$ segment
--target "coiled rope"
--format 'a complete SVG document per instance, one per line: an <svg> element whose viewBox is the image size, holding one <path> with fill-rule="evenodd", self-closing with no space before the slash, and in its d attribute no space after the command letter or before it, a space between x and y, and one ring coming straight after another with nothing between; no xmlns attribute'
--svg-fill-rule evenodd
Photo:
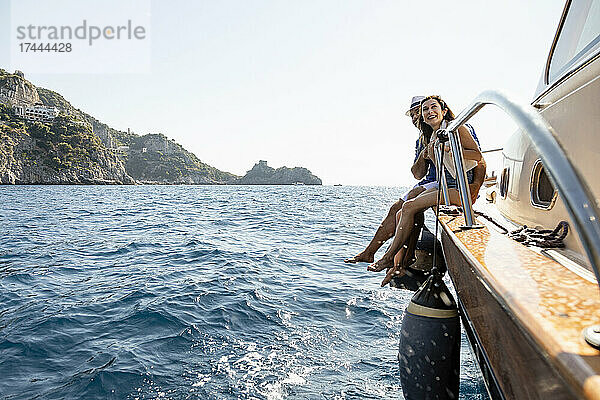
<svg viewBox="0 0 600 400"><path fill-rule="evenodd" d="M563 240L568 235L568 223L565 221L560 221L555 229L553 230L529 228L525 225L507 235L514 240L522 243L527 246L535 246L543 248L561 248L565 247Z"/></svg>

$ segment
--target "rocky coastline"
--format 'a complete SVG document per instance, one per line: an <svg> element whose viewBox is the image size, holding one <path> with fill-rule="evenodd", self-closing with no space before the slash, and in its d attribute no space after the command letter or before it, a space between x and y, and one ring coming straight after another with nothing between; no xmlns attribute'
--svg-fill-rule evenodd
<svg viewBox="0 0 600 400"><path fill-rule="evenodd" d="M193 154L174 141L161 134L138 135L130 131L124 132L112 128L72 105L57 92L37 87L27 80L22 72L10 73L0 68L0 184L84 184L88 185L127 184L187 184L210 185L290 185L294 184L321 185L321 180L305 168L297 167L292 168L282 167L275 169L268 166L266 161L261 160L242 177L220 170L201 161Z"/></svg>

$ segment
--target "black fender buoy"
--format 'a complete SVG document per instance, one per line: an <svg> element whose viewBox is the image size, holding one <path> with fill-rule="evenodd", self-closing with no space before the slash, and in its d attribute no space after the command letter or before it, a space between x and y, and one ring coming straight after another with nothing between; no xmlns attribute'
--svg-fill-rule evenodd
<svg viewBox="0 0 600 400"><path fill-rule="evenodd" d="M401 330L398 359L401 384L405 399L410 400L439 399L458 399L459 391L460 359L460 320L456 303L444 282L440 273L436 269L414 295L404 313Z"/></svg>
<svg viewBox="0 0 600 400"><path fill-rule="evenodd" d="M390 287L398 289L402 289L412 291L418 290L421 285L425 282L430 275L429 271L417 269L410 266L405 268L405 274L399 277L394 277L390 282Z"/></svg>

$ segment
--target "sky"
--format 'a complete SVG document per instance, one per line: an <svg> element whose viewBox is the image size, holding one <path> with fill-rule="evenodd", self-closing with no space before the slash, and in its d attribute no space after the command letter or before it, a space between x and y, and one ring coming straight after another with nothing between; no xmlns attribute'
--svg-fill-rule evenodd
<svg viewBox="0 0 600 400"><path fill-rule="evenodd" d="M200 160L220 169L242 175L261 159L271 166L306 167L328 184L401 186L416 182L410 172L418 132L404 114L413 95L441 94L456 115L481 92L488 89L502 90L524 104L532 101L565 2L556 0L506 1L294 0L271 0L169 1L149 1L150 67L127 73L45 73L43 67L34 73L22 70L33 84L60 92L70 103L115 128L142 134L160 132L192 151ZM516 128L501 111L488 107L472 120L483 149L500 148ZM10 59L10 0L0 0L0 69L22 69ZM35 2L37 12L50 12L43 7L56 9L57 1ZM109 7L106 2L82 0L94 8ZM486 157L492 167L499 154ZM106 62L119 63L122 58L117 55Z"/></svg>

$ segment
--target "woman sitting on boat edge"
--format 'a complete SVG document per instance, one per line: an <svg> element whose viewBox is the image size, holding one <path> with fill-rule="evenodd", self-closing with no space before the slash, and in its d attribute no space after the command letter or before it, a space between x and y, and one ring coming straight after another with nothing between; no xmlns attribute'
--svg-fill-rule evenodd
<svg viewBox="0 0 600 400"><path fill-rule="evenodd" d="M344 260L345 263L355 263L364 262L373 263L375 254L378 250L388 239L392 238L396 229L396 216L405 201L415 197L428 188L436 185L435 176L435 168L429 159L422 158L422 148L418 139L415 144L415 155L414 164L411 170L416 179L420 181L389 208L389 211L376 231L374 236L364 250L355 256ZM413 96L408 111L404 114L411 118L411 123L419 130L419 123L421 102L426 96Z"/></svg>
<svg viewBox="0 0 600 400"><path fill-rule="evenodd" d="M398 267L404 267L404 265L394 265L394 257L407 242L413 232L415 215L437 204L438 194L438 188L432 188L424 191L414 198L406 201L398 213L395 233L393 242L381 259L369 266L369 270L378 271L393 267L388 273L388 277L392 275ZM423 151L425 157L435 161L434 146L438 144L435 132L449 122L455 118L454 114L442 99L438 96L428 96L422 101L419 122L422 143L426 146ZM476 161L478 165L485 163L477 143L466 126L462 125L457 130L460 136L464 159ZM460 205L460 197L455 179L446 170L446 178L450 203L454 205ZM476 199L482 180L475 181L473 169L467 173L468 181L471 193L472 201ZM449 146L446 142L445 151L449 151ZM400 257L400 261L406 258Z"/></svg>

